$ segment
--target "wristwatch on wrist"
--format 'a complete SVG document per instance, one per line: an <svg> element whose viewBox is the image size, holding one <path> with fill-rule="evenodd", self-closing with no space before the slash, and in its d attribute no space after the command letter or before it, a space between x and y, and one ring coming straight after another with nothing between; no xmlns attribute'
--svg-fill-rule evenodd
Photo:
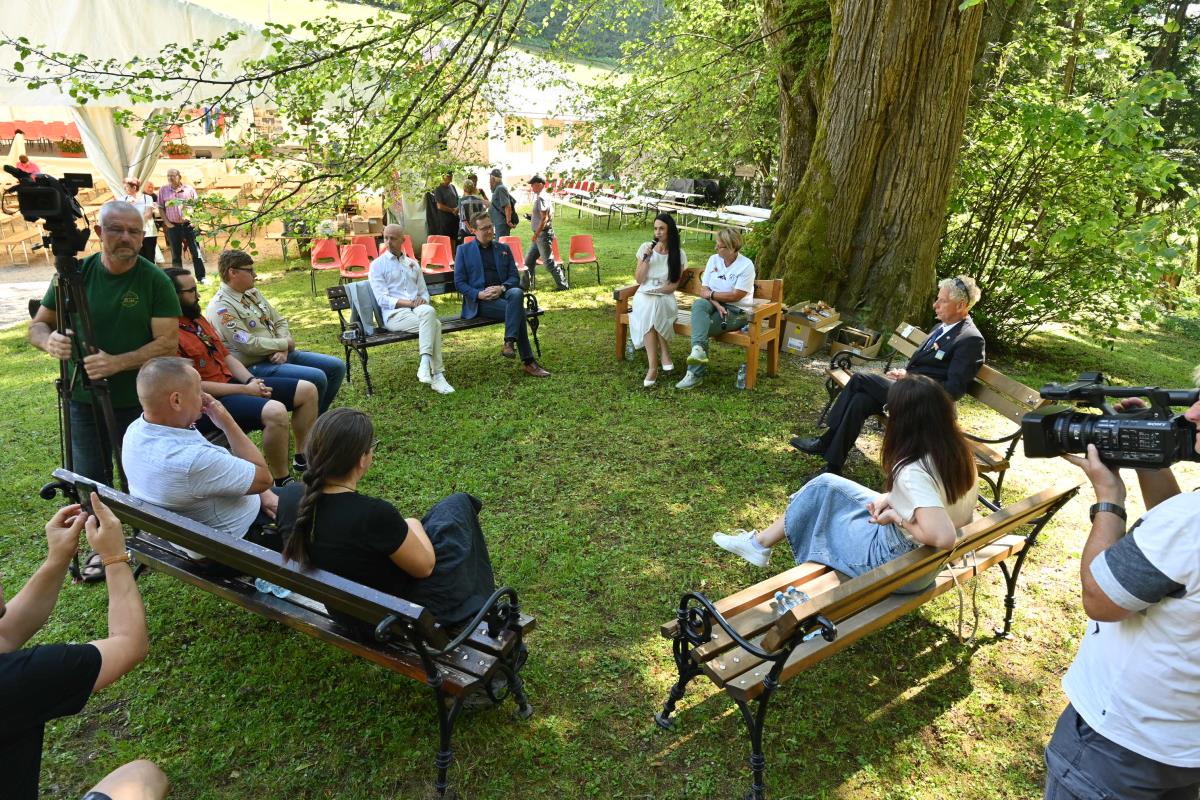
<svg viewBox="0 0 1200 800"><path fill-rule="evenodd" d="M1099 502L1092 505L1089 510L1089 518L1093 521L1098 513L1105 512L1113 513L1123 521L1127 521L1127 515L1124 507L1116 503L1110 502Z"/></svg>
<svg viewBox="0 0 1200 800"><path fill-rule="evenodd" d="M101 563L104 568L114 564L121 563L126 563L132 565L133 555L127 548L123 553L116 555L101 558Z"/></svg>

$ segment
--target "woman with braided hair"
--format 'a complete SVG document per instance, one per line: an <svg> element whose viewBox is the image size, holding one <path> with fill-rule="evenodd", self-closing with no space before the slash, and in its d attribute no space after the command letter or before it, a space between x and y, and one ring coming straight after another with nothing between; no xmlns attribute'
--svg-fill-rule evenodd
<svg viewBox="0 0 1200 800"><path fill-rule="evenodd" d="M352 408L335 408L318 418L306 443L307 464L302 483L295 483L279 490L278 526L285 542L284 557L314 566L428 608L443 625L454 627L471 620L496 588L484 537L477 518L482 502L467 493L456 493L436 503L423 519L404 518L390 502L359 493L358 484L371 467L378 442L369 415ZM357 620L344 616L339 619L357 629L364 628Z"/></svg>

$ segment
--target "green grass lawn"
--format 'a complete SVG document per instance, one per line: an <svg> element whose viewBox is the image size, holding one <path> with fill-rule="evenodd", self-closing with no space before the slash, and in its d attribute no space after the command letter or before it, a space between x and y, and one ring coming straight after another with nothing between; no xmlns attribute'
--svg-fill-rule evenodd
<svg viewBox="0 0 1200 800"><path fill-rule="evenodd" d="M465 715L457 727L451 783L468 798L727 798L741 795L748 781L746 741L733 705L702 679L694 682L678 711L676 732L661 732L652 721L675 677L669 644L656 633L685 590L700 589L717 598L765 576L710 543L712 531L765 525L818 462L793 453L786 443L792 428L810 430L825 398L820 364L784 356L782 374L747 393L734 389L738 351L715 345L707 384L692 393L641 388L645 360L621 362L613 354L612 289L631 280L634 248L649 237L644 229L596 233L605 283L597 288L591 267L578 270L569 293L543 292L542 361L554 377L534 380L501 356L499 326L446 337L447 376L458 392L443 398L416 382L416 343L372 350L373 397L367 398L357 365L338 402L370 411L383 441L363 488L416 517L451 491L469 491L484 500L483 523L499 582L517 588L524 608L539 618L525 675L536 716L523 722L512 719L512 705ZM48 726L42 786L46 797L78 796L105 772L134 757L151 757L172 777L175 798L420 798L429 790L437 731L430 690L152 572L140 580L151 629L151 655L139 669L90 701L82 714ZM788 684L772 703L766 740L768 793L774 798L1026 798L1040 796L1041 752L1064 701L1059 685L1083 627L1075 577L1091 496L1086 489L1046 532L1023 573L1013 640L998 643L985 635L1003 616L998 572L980 581L981 637L971 645L958 642L958 599L950 593ZM23 583L45 554L42 526L53 508L36 493L58 462L52 361L14 331L0 333L0 458L7 495L0 505L0 563L9 593ZM1197 348L1194 326L1128 331L1110 351L1067 330L1048 330L1000 368L1032 385L1100 368L1117 381L1189 386ZM321 299L310 298L306 271L282 272L280 261L263 260L265 292L290 319L300 347L336 353L336 319ZM106 631L104 587L67 587L39 642L95 639ZM1076 473L1061 462L1018 461L1005 490L1010 501ZM878 486L881 476L866 457L852 457L851 477ZM696 267L712 252L708 239L691 237L685 245ZM564 251L570 233L587 232L567 210L557 231ZM966 424L995 423L995 417L967 405ZM675 363L684 364L686 342L674 341ZM770 569L786 568L789 554L778 552ZM871 433L862 448L876 453L880 437Z"/></svg>

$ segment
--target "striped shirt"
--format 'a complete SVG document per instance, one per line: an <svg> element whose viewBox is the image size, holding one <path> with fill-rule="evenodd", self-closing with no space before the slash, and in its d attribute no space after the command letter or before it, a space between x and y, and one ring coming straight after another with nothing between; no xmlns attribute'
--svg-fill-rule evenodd
<svg viewBox="0 0 1200 800"><path fill-rule="evenodd" d="M186 208L194 203L197 198L197 194L193 188L183 183L177 190L168 184L159 189L158 193L159 205L163 212L165 220L173 224L188 222Z"/></svg>

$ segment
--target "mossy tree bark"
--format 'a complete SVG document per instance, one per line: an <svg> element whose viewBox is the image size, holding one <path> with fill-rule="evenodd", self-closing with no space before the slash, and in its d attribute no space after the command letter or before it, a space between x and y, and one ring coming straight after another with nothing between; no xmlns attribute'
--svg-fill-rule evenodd
<svg viewBox="0 0 1200 800"><path fill-rule="evenodd" d="M815 128L801 180L788 192L783 179L773 212L774 231L758 257L763 277L783 277L788 301L825 299L864 322L886 329L902 319L918 319L932 297L935 259L959 148L983 11L981 5L959 12L959 0L831 0L831 36L820 79L822 87ZM782 0L784 5L807 5L804 0ZM780 150L791 152L785 140Z"/></svg>

